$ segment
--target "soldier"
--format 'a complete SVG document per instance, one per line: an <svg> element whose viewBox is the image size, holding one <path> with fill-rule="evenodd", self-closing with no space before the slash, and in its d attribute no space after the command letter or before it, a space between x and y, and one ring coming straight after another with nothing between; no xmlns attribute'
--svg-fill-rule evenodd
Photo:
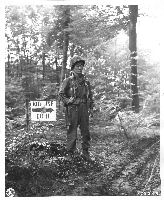
<svg viewBox="0 0 164 200"><path fill-rule="evenodd" d="M66 145L68 153L68 157L71 158L74 154L76 149L77 129L79 125L79 127L81 132L82 140L82 147L83 151L82 155L85 160L90 160L90 156L88 150L90 146L89 120L89 115L93 113L93 101L91 89L89 81L87 81L85 77L82 73L85 62L82 58L78 56L74 56L71 61L71 66L72 76L69 77L65 79L64 80L61 86L59 93L59 95L66 109L66 113L65 114L66 118L67 130L67 145Z"/></svg>

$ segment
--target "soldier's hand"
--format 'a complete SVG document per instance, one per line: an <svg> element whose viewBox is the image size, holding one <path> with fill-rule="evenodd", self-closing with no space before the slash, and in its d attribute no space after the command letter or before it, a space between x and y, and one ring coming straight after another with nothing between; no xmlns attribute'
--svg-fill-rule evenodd
<svg viewBox="0 0 164 200"><path fill-rule="evenodd" d="M74 97L70 97L67 103L69 104L74 102Z"/></svg>

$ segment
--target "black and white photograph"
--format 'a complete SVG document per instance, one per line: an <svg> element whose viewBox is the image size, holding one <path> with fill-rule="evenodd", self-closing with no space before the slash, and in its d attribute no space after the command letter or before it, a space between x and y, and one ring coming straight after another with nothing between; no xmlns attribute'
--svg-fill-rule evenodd
<svg viewBox="0 0 164 200"><path fill-rule="evenodd" d="M161 98L160 47L161 10L162 4L158 0L152 4L147 1L143 3L132 3L124 1L114 3L109 1L102 2L94 1L61 1L46 0L42 1L5 1L4 6L4 37L0 39L4 44L4 68L4 113L4 146L4 197L39 197L88 196L92 197L101 196L111 198L115 196L122 197L161 196L162 169L161 144L161 125L162 125L160 108Z"/></svg>

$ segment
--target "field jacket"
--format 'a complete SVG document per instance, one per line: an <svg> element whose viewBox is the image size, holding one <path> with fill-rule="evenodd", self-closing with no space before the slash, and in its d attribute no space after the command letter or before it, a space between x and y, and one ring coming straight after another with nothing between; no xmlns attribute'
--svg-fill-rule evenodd
<svg viewBox="0 0 164 200"><path fill-rule="evenodd" d="M91 89L90 83L89 81L85 79L84 75L80 78L76 78L75 76L71 76L65 79L64 80L60 88L59 92L59 96L62 101L66 107L67 106L69 105L69 100L72 96L74 98L73 103L72 101L71 105L78 105L81 103L87 103L88 107L88 108L93 109L93 95Z"/></svg>

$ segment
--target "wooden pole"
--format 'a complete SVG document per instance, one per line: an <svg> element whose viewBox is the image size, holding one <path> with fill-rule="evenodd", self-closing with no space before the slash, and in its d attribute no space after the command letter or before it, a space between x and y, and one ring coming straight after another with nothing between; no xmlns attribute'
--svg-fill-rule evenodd
<svg viewBox="0 0 164 200"><path fill-rule="evenodd" d="M29 131L29 98L27 97L28 93L26 96L26 123L27 131Z"/></svg>

